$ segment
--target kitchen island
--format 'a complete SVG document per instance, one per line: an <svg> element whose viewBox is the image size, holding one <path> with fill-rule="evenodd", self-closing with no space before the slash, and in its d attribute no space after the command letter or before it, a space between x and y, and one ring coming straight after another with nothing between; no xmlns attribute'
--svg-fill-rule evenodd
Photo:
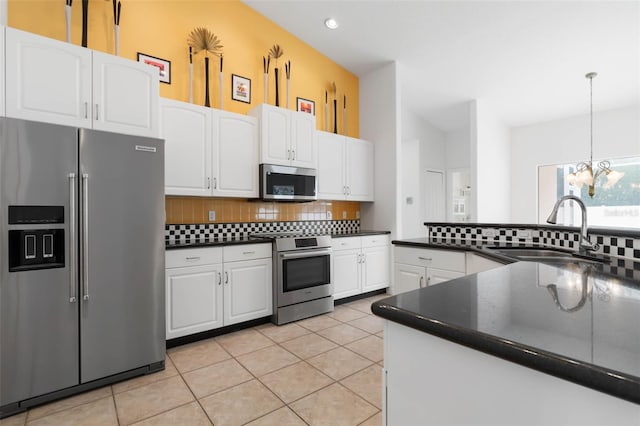
<svg viewBox="0 0 640 426"><path fill-rule="evenodd" d="M640 424L640 282L606 274L588 265L571 264L555 266L533 262L516 262L502 267L397 295L374 303L371 310L385 319L384 351L386 383L385 415L388 425L470 424Z"/></svg>

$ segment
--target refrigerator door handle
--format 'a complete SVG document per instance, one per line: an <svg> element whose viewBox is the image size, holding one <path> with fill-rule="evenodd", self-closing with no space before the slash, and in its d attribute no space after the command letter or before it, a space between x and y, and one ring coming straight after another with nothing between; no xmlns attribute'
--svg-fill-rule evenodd
<svg viewBox="0 0 640 426"><path fill-rule="evenodd" d="M77 299L76 290L76 271L77 267L76 262L76 215L76 201L75 197L76 189L76 173L68 173L69 183L69 193L70 197L69 214L69 222L70 234L69 238L70 250L70 262L69 297L69 303L75 303Z"/></svg>
<svg viewBox="0 0 640 426"><path fill-rule="evenodd" d="M88 262L88 228L89 230L88 221L88 181L89 175L85 173L86 174L82 174L82 188L83 192L82 197L83 204L82 205L82 226L83 230L82 235L82 253L81 257L82 261L82 276L83 300L89 300L89 285Z"/></svg>

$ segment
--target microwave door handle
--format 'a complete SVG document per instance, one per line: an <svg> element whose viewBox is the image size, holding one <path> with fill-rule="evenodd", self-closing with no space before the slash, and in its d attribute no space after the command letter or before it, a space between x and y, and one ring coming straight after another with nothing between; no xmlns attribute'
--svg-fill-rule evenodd
<svg viewBox="0 0 640 426"><path fill-rule="evenodd" d="M286 253L280 253L279 256L281 260L291 259L302 258L314 256L318 256L331 255L331 249L324 249L322 250L305 250L300 252Z"/></svg>

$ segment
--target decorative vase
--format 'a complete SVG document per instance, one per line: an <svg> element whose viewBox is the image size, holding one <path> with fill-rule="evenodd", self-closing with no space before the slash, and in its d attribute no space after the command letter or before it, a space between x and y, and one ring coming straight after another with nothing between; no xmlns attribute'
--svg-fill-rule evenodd
<svg viewBox="0 0 640 426"><path fill-rule="evenodd" d="M265 104L268 103L268 73L264 73L264 102Z"/></svg>
<svg viewBox="0 0 640 426"><path fill-rule="evenodd" d="M119 25L114 25L114 34L115 52L115 56L119 56Z"/></svg>
<svg viewBox="0 0 640 426"><path fill-rule="evenodd" d="M71 18L71 13L72 11L71 6L67 5L65 7L65 12L66 32L66 40L69 44L71 41L71 27L72 23Z"/></svg>
<svg viewBox="0 0 640 426"><path fill-rule="evenodd" d="M82 36L81 43L82 47L87 47L88 22L88 0L82 0Z"/></svg>
<svg viewBox="0 0 640 426"><path fill-rule="evenodd" d="M210 107L209 86L209 58L205 56L205 97L204 106L209 107Z"/></svg>
<svg viewBox="0 0 640 426"><path fill-rule="evenodd" d="M279 70L277 67L273 70L275 70L275 106L278 107L279 105Z"/></svg>
<svg viewBox="0 0 640 426"><path fill-rule="evenodd" d="M333 133L336 134L337 134L337 100L335 99L333 100L334 112L334 128Z"/></svg>

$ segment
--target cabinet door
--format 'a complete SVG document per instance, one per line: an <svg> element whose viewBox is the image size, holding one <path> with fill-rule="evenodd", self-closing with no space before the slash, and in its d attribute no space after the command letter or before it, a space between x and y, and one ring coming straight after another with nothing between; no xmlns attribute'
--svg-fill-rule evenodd
<svg viewBox="0 0 640 426"><path fill-rule="evenodd" d="M425 268L421 266L410 265L398 263L394 263L394 277L392 289L392 294L397 294L421 288L425 285Z"/></svg>
<svg viewBox="0 0 640 426"><path fill-rule="evenodd" d="M318 199L340 200L345 198L345 168L344 145L344 137L339 135L319 131L317 134L317 173Z"/></svg>
<svg viewBox="0 0 640 426"><path fill-rule="evenodd" d="M452 279L458 278L464 276L465 274L461 272L455 271L446 270L434 268L427 268L427 285L433 285L448 281Z"/></svg>
<svg viewBox="0 0 640 426"><path fill-rule="evenodd" d="M211 196L211 113L209 109L191 104L164 99L160 100L160 137L165 139L165 194L173 195Z"/></svg>
<svg viewBox="0 0 640 426"><path fill-rule="evenodd" d="M290 165L290 140L291 134L289 120L289 111L287 110L262 104L260 117L261 135L261 163L284 165Z"/></svg>
<svg viewBox="0 0 640 426"><path fill-rule="evenodd" d="M225 196L244 197L249 198L258 197L258 152L257 120L252 117L216 110L213 114L213 174L214 178L213 187L213 196Z"/></svg>
<svg viewBox="0 0 640 426"><path fill-rule="evenodd" d="M87 128L91 128L91 51L78 46L6 27L6 116L11 117Z"/></svg>
<svg viewBox="0 0 640 426"><path fill-rule="evenodd" d="M222 317L222 277L221 264L212 265L166 269L166 338L170 339L212 329L223 326Z"/></svg>
<svg viewBox="0 0 640 426"><path fill-rule="evenodd" d="M224 264L224 326L272 315L273 310L272 303L272 259L268 258L249 261L230 262Z"/></svg>
<svg viewBox="0 0 640 426"><path fill-rule="evenodd" d="M360 249L352 250L334 251L332 257L332 281L334 288L334 299L339 299L359 294L361 293L361 270L359 261L360 259Z"/></svg>
<svg viewBox="0 0 640 426"><path fill-rule="evenodd" d="M309 168L316 168L315 153L315 117L309 114L300 112L291 112L290 120L291 136L291 166Z"/></svg>
<svg viewBox="0 0 640 426"><path fill-rule="evenodd" d="M389 255L390 250L388 246L381 246L379 247L364 248L362 251L363 255L362 271L363 271L362 283L363 285L362 292L366 292L378 289L389 287L389 264L390 260Z"/></svg>
<svg viewBox="0 0 640 426"><path fill-rule="evenodd" d="M373 144L370 142L352 138L346 138L345 142L347 161L347 199L359 201L374 201L373 190L373 185L374 151Z"/></svg>
<svg viewBox="0 0 640 426"><path fill-rule="evenodd" d="M157 68L137 62L115 56L93 51L93 105L92 112L94 129L136 135L154 137L158 137L158 122L159 84Z"/></svg>

